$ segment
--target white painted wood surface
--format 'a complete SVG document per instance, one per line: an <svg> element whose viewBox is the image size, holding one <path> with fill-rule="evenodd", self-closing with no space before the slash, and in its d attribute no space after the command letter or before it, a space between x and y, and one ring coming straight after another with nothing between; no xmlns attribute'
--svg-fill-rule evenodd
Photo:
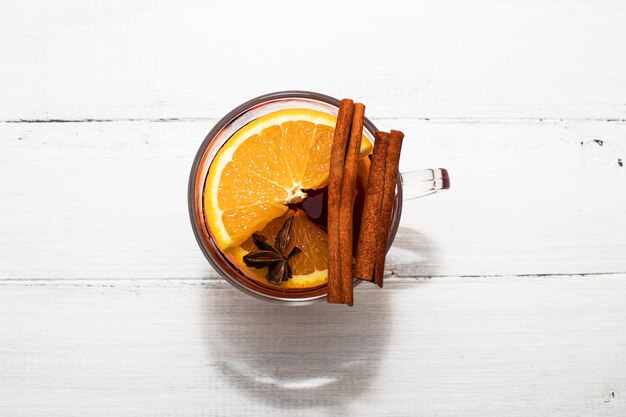
<svg viewBox="0 0 626 417"><path fill-rule="evenodd" d="M296 5L292 2L97 2L12 1L0 3L0 306L0 417L43 416L214 416L232 415L495 416L626 416L626 168L619 166L626 161L626 6L618 1L443 2L410 6L405 2L318 2ZM217 277L200 254L187 221L186 180L195 151L211 126L232 107L258 94L286 89L306 89L363 100L378 127L407 132L401 170L440 166L450 169L453 190L440 196L405 203L401 227L388 264L390 277L384 290L358 286L354 310L321 304L290 310L246 298ZM358 54L344 54L336 39L359 32Z"/></svg>
<svg viewBox="0 0 626 417"><path fill-rule="evenodd" d="M271 415L335 416L342 415L401 416L411 415L444 416L468 415L525 417L529 415L623 416L626 379L625 334L626 308L622 298L626 288L626 275L548 278L438 278L402 284L395 281L382 290L363 285L355 290L355 309L321 304L299 308L287 308L247 298L224 283L177 281L116 281L87 284L83 281L67 281L47 285L37 281L4 284L0 288L0 349L2 361L0 416L58 416Z"/></svg>
<svg viewBox="0 0 626 417"><path fill-rule="evenodd" d="M290 1L241 2L158 1L62 1L11 0L2 2L0 33L0 91L13 93L0 99L0 114L4 119L218 117L241 101L273 90L304 89L360 99L369 106L368 114L380 117L565 118L626 119L625 36L626 6L620 0L590 1L579 0L499 2L495 0L423 2L417 5L404 1L315 1L299 6ZM339 38L353 39L355 51L347 54Z"/></svg>

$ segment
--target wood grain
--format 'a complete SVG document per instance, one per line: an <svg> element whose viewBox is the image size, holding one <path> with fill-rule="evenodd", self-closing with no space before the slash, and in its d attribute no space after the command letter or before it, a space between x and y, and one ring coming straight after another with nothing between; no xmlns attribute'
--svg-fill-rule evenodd
<svg viewBox="0 0 626 417"><path fill-rule="evenodd" d="M626 272L626 217L626 168L618 166L618 158L626 160L626 123L446 123L422 121L375 120L380 129L398 128L406 134L400 170L441 166L449 168L453 189L441 195L405 202L399 232L387 262L388 272L403 277L427 276L610 273ZM113 123L40 123L0 124L0 275L3 279L193 279L216 278L194 240L188 220L186 194L188 174L195 151L214 122L151 123L147 122L117 122Z"/></svg>
<svg viewBox="0 0 626 417"><path fill-rule="evenodd" d="M623 416L626 409L626 304L626 275L614 276L519 278L441 278L403 283L390 278L382 290L364 284L355 289L355 308L322 304L292 309L254 300L221 283L176 281L68 281L52 283L33 281L0 284L0 416L167 416L280 415L447 416L460 415L525 417L532 415L595 416Z"/></svg>
<svg viewBox="0 0 626 417"><path fill-rule="evenodd" d="M338 2L322 0L301 9L285 1L184 2L154 1L112 1L54 2L7 0L0 7L0 52L6 65L0 66L0 119L162 118L219 117L235 106L259 94L288 89L307 89L341 97L351 97L368 105L368 114L380 117L471 118L541 118L626 119L626 54L625 7L621 1L532 1L505 3L494 0L415 3L391 1L382 6L375 0ZM342 50L336 39L355 39L354 49L363 51L358 58ZM369 25L376 18L376 28Z"/></svg>

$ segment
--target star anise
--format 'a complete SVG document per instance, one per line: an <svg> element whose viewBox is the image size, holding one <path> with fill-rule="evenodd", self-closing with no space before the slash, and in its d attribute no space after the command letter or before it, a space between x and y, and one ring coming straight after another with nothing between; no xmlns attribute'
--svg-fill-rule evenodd
<svg viewBox="0 0 626 417"><path fill-rule="evenodd" d="M293 216L286 220L275 238L275 242L273 246L264 235L255 233L251 236L255 245L259 250L245 255L243 258L245 264L250 267L257 268L268 267L268 272L265 278L272 284L279 285L284 281L288 281L293 275L292 269L289 260L300 253L301 249L295 246L290 233L294 218Z"/></svg>

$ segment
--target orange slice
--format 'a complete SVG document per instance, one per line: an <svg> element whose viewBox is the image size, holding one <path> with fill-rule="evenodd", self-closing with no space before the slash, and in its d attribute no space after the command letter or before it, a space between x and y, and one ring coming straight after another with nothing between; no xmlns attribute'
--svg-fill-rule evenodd
<svg viewBox="0 0 626 417"><path fill-rule="evenodd" d="M303 251L289 261L293 271L293 277L289 280L282 283L280 288L293 289L309 289L325 284L327 280L328 253L326 232L317 225L313 223L302 210L288 210L284 215L271 221L259 233L267 237L269 242L274 243L276 235L284 223L289 217L294 216L294 222L292 226L292 237L295 245ZM248 277L266 286L271 285L266 280L267 268L256 269L247 267L243 261L243 256L250 252L258 250L250 237L238 247L226 253L228 260Z"/></svg>
<svg viewBox="0 0 626 417"><path fill-rule="evenodd" d="M212 236L222 252L226 253L238 247L255 232L263 229L270 222L286 213L288 204L297 203L307 197L304 190L321 188L327 185L331 149L336 118L326 113L308 109L294 108L277 111L258 118L241 128L222 146L210 166L204 190L204 214ZM360 155L371 153L371 143L363 136Z"/></svg>

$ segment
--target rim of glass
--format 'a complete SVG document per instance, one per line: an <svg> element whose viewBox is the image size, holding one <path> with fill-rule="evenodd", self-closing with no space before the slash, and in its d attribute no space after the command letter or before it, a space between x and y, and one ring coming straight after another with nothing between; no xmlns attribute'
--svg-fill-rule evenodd
<svg viewBox="0 0 626 417"><path fill-rule="evenodd" d="M330 96L315 92L300 90L289 90L270 93L259 96L247 101L236 107L219 120L209 132L198 149L191 168L188 185L188 208L192 229L197 242L206 258L219 275L232 285L247 294L259 299L290 305L303 305L318 301L326 297L326 286L311 291L295 292L288 293L270 289L255 283L248 279L244 283L232 275L242 275L226 258L218 249L207 230L202 230L204 222L203 209L196 204L196 190L201 181L203 194L205 175L199 176L198 172L206 156L209 146L222 130L249 111L262 105L289 99L301 99L307 101L316 101L334 106L338 109L340 100ZM392 222L388 244L388 250L395 239L399 224L399 219L402 209L402 197L401 176L399 172L397 182L394 209L398 213L396 222ZM379 129L366 117L363 125L372 135ZM359 284L361 280L355 279L355 285ZM298 297L298 293L304 296Z"/></svg>

